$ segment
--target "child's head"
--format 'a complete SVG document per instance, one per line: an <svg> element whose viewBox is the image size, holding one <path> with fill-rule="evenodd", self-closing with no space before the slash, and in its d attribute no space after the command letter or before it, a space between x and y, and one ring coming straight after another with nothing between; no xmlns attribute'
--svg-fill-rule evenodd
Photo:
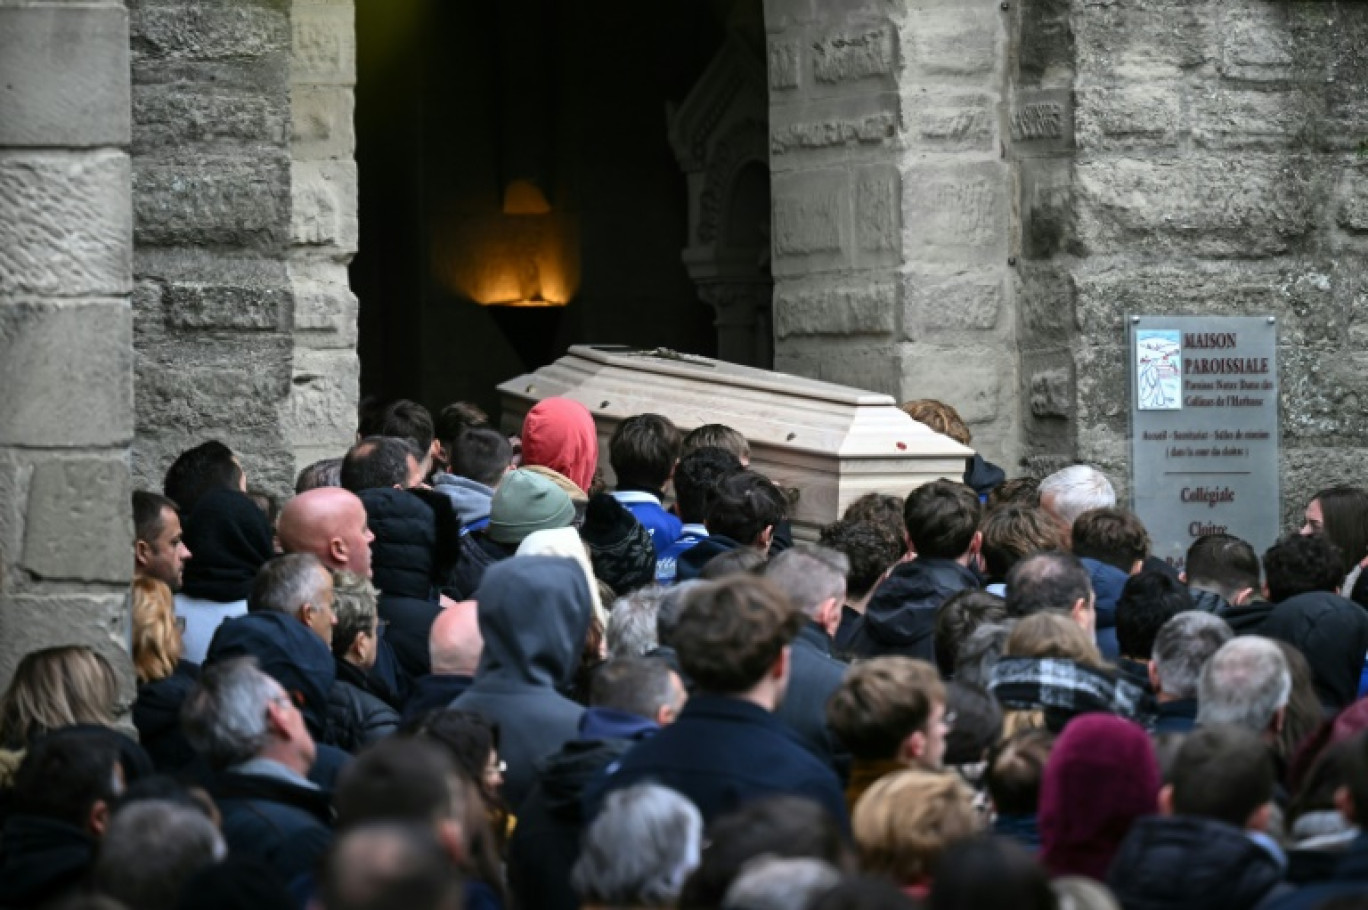
<svg viewBox="0 0 1368 910"><path fill-rule="evenodd" d="M626 418L612 434L609 446L610 463L616 475L618 487L645 487L649 489L660 489L669 480L681 450L681 434L669 419L657 414L645 413Z"/></svg>

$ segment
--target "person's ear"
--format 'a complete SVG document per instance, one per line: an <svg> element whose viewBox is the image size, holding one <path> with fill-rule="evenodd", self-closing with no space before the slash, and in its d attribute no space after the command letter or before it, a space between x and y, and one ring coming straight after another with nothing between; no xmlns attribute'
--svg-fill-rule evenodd
<svg viewBox="0 0 1368 910"><path fill-rule="evenodd" d="M145 567L149 564L152 554L152 547L148 542L141 540L135 540L135 564L140 567Z"/></svg>
<svg viewBox="0 0 1368 910"><path fill-rule="evenodd" d="M974 534L969 547L968 552L972 554L978 554L981 550L983 539L983 535L981 531L976 531Z"/></svg>
<svg viewBox="0 0 1368 910"><path fill-rule="evenodd" d="M1265 832L1268 830L1270 824L1272 812L1272 806L1271 801L1263 804L1251 813L1245 824L1245 830Z"/></svg>
<svg viewBox="0 0 1368 910"><path fill-rule="evenodd" d="M1136 559L1133 563L1128 574L1129 576L1133 576L1139 573L1143 569L1144 563L1144 559Z"/></svg>
<svg viewBox="0 0 1368 910"><path fill-rule="evenodd" d="M785 678L789 671L790 651L790 646L785 646L780 653L771 667L769 673L769 677L777 681Z"/></svg>
<svg viewBox="0 0 1368 910"><path fill-rule="evenodd" d="M1270 589L1266 581L1262 583L1261 588L1262 594L1265 599L1271 599Z"/></svg>
<svg viewBox="0 0 1368 910"><path fill-rule="evenodd" d="M1347 786L1340 786L1335 790L1333 798L1335 807L1347 822L1358 823L1357 813L1350 790Z"/></svg>
<svg viewBox="0 0 1368 910"><path fill-rule="evenodd" d="M467 853L462 823L456 820L444 818L437 823L437 838L442 847L454 864L458 866L464 866L467 859Z"/></svg>
<svg viewBox="0 0 1368 910"><path fill-rule="evenodd" d="M87 821L87 830L98 839L103 836L108 826L111 814L109 803L104 800L96 800L92 806Z"/></svg>
<svg viewBox="0 0 1368 910"><path fill-rule="evenodd" d="M1277 709L1269 723L1269 733L1276 737L1281 734L1285 723L1287 710L1285 706Z"/></svg>
<svg viewBox="0 0 1368 910"><path fill-rule="evenodd" d="M1162 689L1156 661L1151 660L1147 667L1148 678L1152 689L1157 695L1162 693Z"/></svg>
<svg viewBox="0 0 1368 910"><path fill-rule="evenodd" d="M1174 815L1173 808L1173 788L1171 784L1162 786L1158 796L1158 803L1160 815L1169 816Z"/></svg>
<svg viewBox="0 0 1368 910"><path fill-rule="evenodd" d="M1250 587L1240 590L1230 602L1232 606L1243 606L1249 603L1255 593L1255 588Z"/></svg>
<svg viewBox="0 0 1368 910"><path fill-rule="evenodd" d="M656 711L653 720L656 724L662 727L667 726L673 723L677 715L676 709L674 705L667 703L659 706Z"/></svg>
<svg viewBox="0 0 1368 910"><path fill-rule="evenodd" d="M770 548L772 542L774 529L774 525L767 525L760 533L757 540L758 548L763 552L767 553Z"/></svg>
<svg viewBox="0 0 1368 910"><path fill-rule="evenodd" d="M925 753L927 737L925 731L917 730L905 737L899 747L897 758L903 764L912 765L918 762Z"/></svg>
<svg viewBox="0 0 1368 910"><path fill-rule="evenodd" d="M1180 571L1179 575L1179 579L1182 584L1187 585L1188 581L1187 576L1185 571Z"/></svg>

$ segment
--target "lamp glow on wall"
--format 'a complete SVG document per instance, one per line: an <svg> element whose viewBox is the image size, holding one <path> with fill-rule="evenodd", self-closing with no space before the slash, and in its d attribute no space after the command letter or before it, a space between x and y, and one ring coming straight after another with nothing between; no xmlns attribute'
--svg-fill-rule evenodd
<svg viewBox="0 0 1368 910"><path fill-rule="evenodd" d="M574 296L580 283L580 270L577 222L570 214L553 212L541 190L529 181L515 180L506 187L501 213L456 215L435 229L434 263L437 273L449 289L483 306L529 308L566 306Z"/></svg>

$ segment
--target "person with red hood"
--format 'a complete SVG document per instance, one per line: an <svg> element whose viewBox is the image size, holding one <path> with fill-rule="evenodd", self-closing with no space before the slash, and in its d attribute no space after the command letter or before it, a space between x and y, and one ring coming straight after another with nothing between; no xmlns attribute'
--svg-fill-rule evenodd
<svg viewBox="0 0 1368 910"><path fill-rule="evenodd" d="M523 466L542 466L561 474L586 493L590 491L597 466L599 449L597 431L591 414L585 406L572 399L553 397L542 400L530 409L524 420L521 436Z"/></svg>
<svg viewBox="0 0 1368 910"><path fill-rule="evenodd" d="M1041 840L1040 860L1052 877L1080 875L1105 882L1108 869L1121 844L1137 819L1157 813L1161 783L1157 759L1148 735L1140 725L1113 715L1097 713L1080 716L1068 723L1054 745L1044 771L1038 820Z"/></svg>

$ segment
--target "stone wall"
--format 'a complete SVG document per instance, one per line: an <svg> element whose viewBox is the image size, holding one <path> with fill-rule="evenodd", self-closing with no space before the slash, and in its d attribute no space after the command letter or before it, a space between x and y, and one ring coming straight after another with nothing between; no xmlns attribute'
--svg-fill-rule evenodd
<svg viewBox="0 0 1368 910"><path fill-rule="evenodd" d="M1065 0L1032 0L1022 7L1013 123L1022 229L1021 305L1029 440L1041 451L1056 451L1100 464L1117 480L1129 474L1128 402L1124 316L1130 313L1200 315L1272 314L1280 323L1283 513L1291 521L1319 485L1363 481L1368 452L1368 390L1361 348L1368 335L1368 59L1368 8L1361 4L1242 0L1138 0L1121 5Z"/></svg>
<svg viewBox="0 0 1368 910"><path fill-rule="evenodd" d="M65 3L0 0L0 390L0 684L26 652L50 645L90 644L112 660L131 695L133 678L127 657L126 586L131 573L128 446L133 434L133 387L131 293L132 215L130 198L128 16L122 2Z"/></svg>
<svg viewBox="0 0 1368 910"><path fill-rule="evenodd" d="M350 162L351 2L260 0L231 4L191 0L136 0L131 5L136 389L137 435L132 466L137 484L155 489L176 453L207 438L220 438L241 455L252 485L280 495L290 490L298 463L345 442L354 423L355 356L335 351L354 342L354 305L345 284L345 262L355 245L354 165Z"/></svg>
<svg viewBox="0 0 1368 910"><path fill-rule="evenodd" d="M993 460L1012 465L1020 452L1014 290L1009 262L1012 218L1010 168L1002 156L1008 64L1008 15L996 0L910 0L904 3L771 0L765 4L769 63L776 368L892 394L900 399L934 396L954 404L971 425L977 447Z"/></svg>

